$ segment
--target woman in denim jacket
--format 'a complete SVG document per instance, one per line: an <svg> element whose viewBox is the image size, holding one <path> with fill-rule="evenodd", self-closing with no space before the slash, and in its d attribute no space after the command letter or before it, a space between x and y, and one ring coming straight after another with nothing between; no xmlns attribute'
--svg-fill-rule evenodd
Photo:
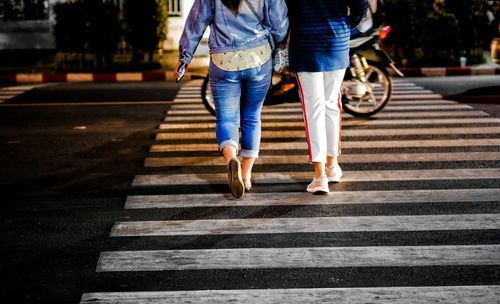
<svg viewBox="0 0 500 304"><path fill-rule="evenodd" d="M209 46L211 59L209 69L210 87L215 102L216 114L216 133L219 149L227 164L229 186L234 197L241 198L245 191L251 188L251 173L254 162L258 156L261 136L261 127L260 116L263 103L271 81L272 73L271 46L269 41L280 42L286 37L288 29L287 7L284 0L196 0L190 12L180 41L178 66L174 71L174 77L180 77L179 66L189 64L206 28L210 26ZM241 128L241 150L242 164L237 158L239 147L239 128Z"/></svg>

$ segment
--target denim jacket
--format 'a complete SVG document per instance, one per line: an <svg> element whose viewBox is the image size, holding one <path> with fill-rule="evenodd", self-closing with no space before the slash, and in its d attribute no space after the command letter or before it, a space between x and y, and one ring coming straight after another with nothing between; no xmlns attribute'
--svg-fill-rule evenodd
<svg viewBox="0 0 500 304"><path fill-rule="evenodd" d="M234 13L219 0L196 0L188 16L179 44L179 59L184 63L189 64L198 45L207 27L210 26L209 47L211 53L217 53L241 50L263 45L269 42L270 37L276 42L281 42L285 38L288 31L288 26L287 7L284 0L248 0L258 17L258 19L247 4L246 0L241 0L240 9L238 14Z"/></svg>

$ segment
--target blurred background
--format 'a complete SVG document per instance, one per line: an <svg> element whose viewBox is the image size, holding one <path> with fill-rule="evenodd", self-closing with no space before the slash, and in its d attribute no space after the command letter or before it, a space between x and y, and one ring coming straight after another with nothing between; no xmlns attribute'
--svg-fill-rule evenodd
<svg viewBox="0 0 500 304"><path fill-rule="evenodd" d="M187 15L195 0L0 0L0 65L3 72L35 71L40 72L77 71L125 71L171 69L176 60L178 43ZM382 46L390 53L400 67L460 66L460 57L467 57L467 65L487 63L499 59L499 1L469 0L386 0L380 1L378 18L384 23L392 26L392 30ZM197 56L204 57L208 52L206 37L200 45Z"/></svg>

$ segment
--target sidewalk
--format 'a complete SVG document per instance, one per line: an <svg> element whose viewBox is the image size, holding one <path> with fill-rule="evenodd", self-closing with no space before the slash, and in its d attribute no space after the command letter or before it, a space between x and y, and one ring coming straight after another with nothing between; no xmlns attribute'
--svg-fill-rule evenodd
<svg viewBox="0 0 500 304"><path fill-rule="evenodd" d="M177 57L173 54L169 56L164 56L161 62L163 67L157 70L134 72L51 72L49 68L39 68L39 72L12 72L15 68L9 67L0 72L0 83L37 83L60 82L116 82L139 81L159 81L163 80L170 81L175 81L172 71L177 62ZM190 79L198 76L203 76L207 73L209 60L209 56L202 56L194 58L184 79Z"/></svg>
<svg viewBox="0 0 500 304"><path fill-rule="evenodd" d="M484 56L486 60L486 63L478 65L468 66L462 68L460 67L436 67L428 68L424 67L418 68L401 68L401 70L405 75L407 77L428 77L451 76L474 75L500 75L500 65L493 63L489 51L485 51Z"/></svg>
<svg viewBox="0 0 500 304"><path fill-rule="evenodd" d="M176 55L172 53L172 55L163 57L162 64L162 69L153 71L131 72L81 72L71 73L45 72L4 72L0 71L0 83L36 83L59 82L115 82L138 81L160 81L162 80L171 81L175 80L171 72L177 61ZM400 68L406 77L434 77L449 76L472 75L500 75L500 65L494 64L489 56L485 53L487 60L486 64L462 67L432 67L410 68ZM194 58L185 77L186 80L203 76L207 73L209 60L209 56L203 56Z"/></svg>

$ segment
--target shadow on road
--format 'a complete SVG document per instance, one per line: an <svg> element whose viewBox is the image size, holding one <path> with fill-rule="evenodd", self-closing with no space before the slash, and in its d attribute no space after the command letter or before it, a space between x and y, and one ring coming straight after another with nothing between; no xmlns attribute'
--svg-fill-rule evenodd
<svg viewBox="0 0 500 304"><path fill-rule="evenodd" d="M500 86L490 86L488 87L476 88L468 90L462 93L453 95L445 96L446 99L453 100L458 102L471 103L493 103L500 104Z"/></svg>

